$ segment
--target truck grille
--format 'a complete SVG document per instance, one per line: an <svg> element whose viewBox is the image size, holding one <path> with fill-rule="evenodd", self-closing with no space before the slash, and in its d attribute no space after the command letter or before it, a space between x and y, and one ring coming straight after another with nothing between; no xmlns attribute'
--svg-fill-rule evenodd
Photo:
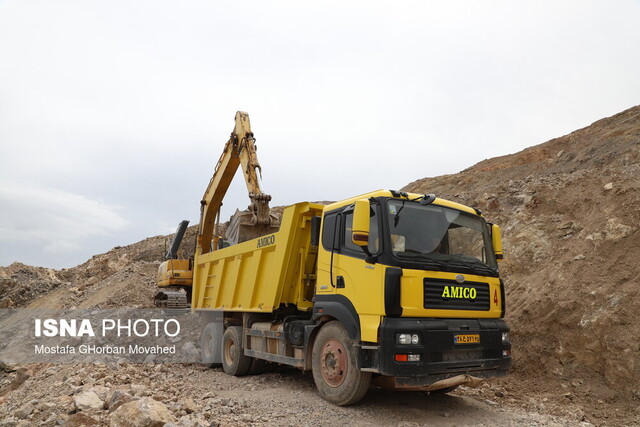
<svg viewBox="0 0 640 427"><path fill-rule="evenodd" d="M490 309L490 294L488 283L473 282L465 282L461 284L451 280L424 279L424 307L427 309L472 310L485 311Z"/></svg>

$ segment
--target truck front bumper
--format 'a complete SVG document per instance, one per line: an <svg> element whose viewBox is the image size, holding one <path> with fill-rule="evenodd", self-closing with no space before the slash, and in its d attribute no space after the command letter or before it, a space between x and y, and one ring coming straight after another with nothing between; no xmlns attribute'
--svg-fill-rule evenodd
<svg viewBox="0 0 640 427"><path fill-rule="evenodd" d="M461 375L482 379L507 375L511 364L511 343L503 338L503 332L508 332L509 328L502 319L435 319L413 318L384 318L380 328L380 339L377 354L365 357L364 364L368 364L376 371L383 375L393 377L397 388L424 387L439 381ZM418 344L400 344L398 338L400 334L418 335Z"/></svg>

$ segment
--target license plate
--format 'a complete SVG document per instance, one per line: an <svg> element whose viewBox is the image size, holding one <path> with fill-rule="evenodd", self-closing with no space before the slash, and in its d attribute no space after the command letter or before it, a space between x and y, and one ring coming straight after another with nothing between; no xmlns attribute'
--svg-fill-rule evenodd
<svg viewBox="0 0 640 427"><path fill-rule="evenodd" d="M460 334L458 335L454 335L454 344L475 344L480 343L480 335L478 334Z"/></svg>

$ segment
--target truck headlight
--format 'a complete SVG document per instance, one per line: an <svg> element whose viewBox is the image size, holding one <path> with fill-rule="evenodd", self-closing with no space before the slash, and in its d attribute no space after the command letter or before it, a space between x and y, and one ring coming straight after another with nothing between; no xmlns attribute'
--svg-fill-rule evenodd
<svg viewBox="0 0 640 427"><path fill-rule="evenodd" d="M397 335L397 343L400 344L404 345L415 344L419 344L420 340L418 334L413 334L403 333Z"/></svg>
<svg viewBox="0 0 640 427"><path fill-rule="evenodd" d="M509 343L509 338L510 340L509 333L510 332L502 332L502 343L505 344Z"/></svg>

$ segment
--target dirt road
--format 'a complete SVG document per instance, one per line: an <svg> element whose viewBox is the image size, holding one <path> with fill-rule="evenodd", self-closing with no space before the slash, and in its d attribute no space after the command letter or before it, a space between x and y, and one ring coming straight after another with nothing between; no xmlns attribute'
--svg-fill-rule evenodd
<svg viewBox="0 0 640 427"><path fill-rule="evenodd" d="M393 392L372 388L362 402L352 407L337 407L324 401L317 396L311 375L301 373L293 369L275 367L269 372L258 375L239 378L228 376L218 368L209 368L198 365L31 365L24 374L31 376L18 389L0 399L0 426L64 425L77 419L92 420L99 425L110 425L114 418L114 396L126 395L125 401L149 397L164 404L174 418L174 424L181 426L239 426L250 425L307 426L330 425L383 426L445 426L476 425L483 426L545 425L558 426L593 425L583 421L583 413L571 405L564 407L557 416L552 413L557 407L541 402L524 402L515 399L499 382L476 389L460 389L448 395L429 394L421 392ZM94 393L99 398L97 407L86 407L81 398ZM542 410L522 408L531 405ZM137 425L136 419L131 419L131 425Z"/></svg>

